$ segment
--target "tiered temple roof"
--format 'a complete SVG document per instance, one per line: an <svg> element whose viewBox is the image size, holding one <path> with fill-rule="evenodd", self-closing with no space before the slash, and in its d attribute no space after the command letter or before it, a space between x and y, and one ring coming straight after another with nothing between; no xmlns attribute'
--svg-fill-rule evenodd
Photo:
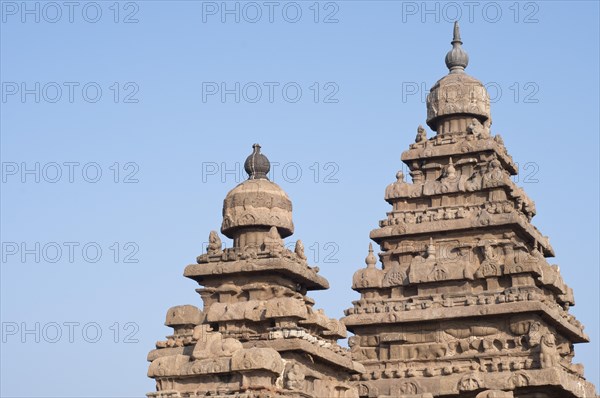
<svg viewBox="0 0 600 398"><path fill-rule="evenodd" d="M531 222L536 213L534 202L511 179L518 171L500 136L491 132L490 98L483 84L465 73L468 61L456 22L452 46L445 59L449 72L433 86L427 100L427 124L436 134L428 138L426 129L419 125L415 141L400 157L410 170L410 184L400 170L385 191L385 200L393 207L370 236L380 247L381 268L370 244L365 268L354 273L352 288L361 294L341 322L327 317L306 294L311 290L328 289L328 282L307 261L300 239L292 252L285 247L282 239L293 235L292 204L287 194L267 177L271 165L256 143L244 166L250 178L232 189L224 200L221 232L233 241L233 247L224 249L218 232L210 231L208 249L183 274L199 283L203 309L188 305L169 308L165 324L175 330L149 354L149 377L156 379L157 391L147 394L151 398L183 397L244 398L290 397L317 398L392 398L595 398L595 387L584 378L582 364L573 364L574 344L589 341L581 325L568 311L574 304L573 292L561 278L558 266L547 261L554 253L549 241ZM346 337L346 327L355 334L349 338L350 350L340 347L336 340Z"/></svg>
<svg viewBox="0 0 600 398"><path fill-rule="evenodd" d="M224 201L222 233L233 240L233 247L223 249L221 239L215 230L210 233L207 253L200 255L195 263L186 267L184 275L203 286L197 290L205 304L202 310L190 305L169 308L165 324L174 328L174 334L157 343L157 348L150 352L148 376L156 379L157 391L147 395L153 398L180 397L258 398L277 397L329 397L352 398L357 396L356 389L348 382L351 375L361 373L365 368L352 360L349 351L337 345L337 339L346 337L346 328L336 319L328 318L322 311L314 308L314 301L306 295L309 290L328 289L328 282L318 274L318 268L309 266L301 240L297 240L294 252L285 247L282 238L292 235L293 231L291 200L278 185L268 180L269 161L260 151L260 145L254 144L254 150L244 164L250 178L230 191Z"/></svg>
<svg viewBox="0 0 600 398"><path fill-rule="evenodd" d="M596 396L594 386L584 379L582 365L573 364L573 344L589 341L582 326L568 311L574 303L573 292L562 280L558 267L547 261L554 253L549 241L530 223L536 212L534 202L511 179L517 169L500 136L491 134L490 99L483 84L465 73L468 61L456 22L451 49L445 57L449 73L433 86L427 99L427 124L436 134L428 139L426 129L419 125L415 141L401 158L409 168L413 183L405 182L401 170L385 192L385 200L393 206L370 236L380 247L381 270L370 252L366 267L354 275L352 288L362 295L345 314L344 323L355 335L349 338L353 358L365 365L366 373L354 376L360 397L563 398Z"/></svg>

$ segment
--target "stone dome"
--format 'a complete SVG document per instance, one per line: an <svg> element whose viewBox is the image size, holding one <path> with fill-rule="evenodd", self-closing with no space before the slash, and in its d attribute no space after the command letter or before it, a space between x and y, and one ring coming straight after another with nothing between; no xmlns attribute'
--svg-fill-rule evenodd
<svg viewBox="0 0 600 398"><path fill-rule="evenodd" d="M369 246L369 253L365 260L367 267L363 269L360 269L354 273L353 278L353 289L370 288L381 287L383 278L383 271L375 267L377 260L373 252L372 243Z"/></svg>
<svg viewBox="0 0 600 398"><path fill-rule="evenodd" d="M464 70L468 64L468 56L462 47L458 23L455 22L454 35L452 42L453 48L447 53L445 61L450 73L437 81L431 89L427 97L427 125L437 132L438 122L442 117L451 116L468 116L475 117L484 125L487 121L491 125L490 100L486 87L478 80L466 74Z"/></svg>
<svg viewBox="0 0 600 398"><path fill-rule="evenodd" d="M427 98L427 123L432 130L437 130L437 122L441 117L455 115L471 115L475 117L483 124L487 121L491 121L490 106L490 101L489 96L485 87L480 81L464 73L459 73L449 74L438 81L432 88Z"/></svg>
<svg viewBox="0 0 600 398"><path fill-rule="evenodd" d="M260 153L260 146L255 143L253 152L245 162L245 168L249 175L249 179L236 186L225 197L223 205L223 219L221 232L229 238L234 238L236 230L243 228L260 227L268 228L275 226L282 238L292 235L294 230L292 219L292 203L285 191L273 182L269 181L267 174L270 168L270 164L266 156Z"/></svg>

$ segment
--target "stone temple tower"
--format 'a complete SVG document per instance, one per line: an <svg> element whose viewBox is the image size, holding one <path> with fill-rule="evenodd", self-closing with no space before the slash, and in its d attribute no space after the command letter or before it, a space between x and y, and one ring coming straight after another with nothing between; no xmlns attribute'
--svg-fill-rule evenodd
<svg viewBox="0 0 600 398"><path fill-rule="evenodd" d="M200 255L196 263L186 267L184 275L203 286L197 290L205 304L202 310L190 305L177 306L168 310L165 324L175 330L165 341L159 341L147 357L150 362L148 376L156 380L157 391L146 395L153 398L198 397L227 398L326 397L357 398L356 388L349 383L350 377L363 371L363 366L351 359L350 352L337 344L337 339L346 337L346 330L340 321L326 317L322 311L313 308L314 301L305 294L310 290L328 289L328 282L318 274L318 268L308 266L302 242L297 240L294 251L286 249L282 239L293 234L292 205L286 193L276 184L267 179L270 162L260 151L260 146L255 143L253 152L244 163L249 178L231 190L224 200L221 232L233 241L233 247L224 249L217 231L210 232L207 253Z"/></svg>
<svg viewBox="0 0 600 398"><path fill-rule="evenodd" d="M533 201L509 178L518 171L500 136L490 133L491 119L489 97L482 83L465 73L469 58L462 47L458 24L455 24L452 48L444 59L450 72L433 86L427 99L427 124L436 134L429 138L425 129L419 125L415 142L400 157L410 170L411 184L400 171L396 174L397 180L387 187L384 199L393 207L370 236L380 247L381 269L371 249L366 260L367 267L355 273L352 286L361 296L345 314L344 323L354 334L349 341L354 360L361 362L366 369L365 373L353 376L360 397L447 398L551 398L596 397L594 386L584 379L582 365L572 363L574 343L588 342L583 326L567 311L574 303L572 290L561 279L558 267L546 261L554 254L549 241L530 223L536 212Z"/></svg>

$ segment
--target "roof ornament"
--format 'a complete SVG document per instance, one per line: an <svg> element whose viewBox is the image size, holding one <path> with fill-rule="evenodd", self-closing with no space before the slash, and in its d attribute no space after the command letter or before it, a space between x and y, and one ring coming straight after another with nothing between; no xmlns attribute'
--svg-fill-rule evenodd
<svg viewBox="0 0 600 398"><path fill-rule="evenodd" d="M253 151L251 155L249 155L244 164L245 171L249 174L249 180L256 179L268 179L267 175L270 170L270 163L267 157L260 152L261 146L256 142L253 146Z"/></svg>
<svg viewBox="0 0 600 398"><path fill-rule="evenodd" d="M451 43L453 47L447 54L445 58L445 62L450 74L457 73L464 73L464 69L467 67L469 59L468 55L462 47L463 42L461 40L460 35L460 31L458 21L454 21L454 26L453 39Z"/></svg>
<svg viewBox="0 0 600 398"><path fill-rule="evenodd" d="M369 251L368 255L365 260L366 265L367 263L367 268L375 268L375 266L377 262L377 260L373 252L373 250L372 243L369 243Z"/></svg>

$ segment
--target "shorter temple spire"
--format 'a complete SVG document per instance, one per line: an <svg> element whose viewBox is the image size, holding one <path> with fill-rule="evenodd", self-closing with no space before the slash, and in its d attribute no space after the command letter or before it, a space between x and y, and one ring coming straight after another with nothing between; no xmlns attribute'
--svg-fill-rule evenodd
<svg viewBox="0 0 600 398"><path fill-rule="evenodd" d="M460 30L459 26L458 21L454 21L453 39L451 43L453 47L447 54L445 58L445 62L450 72L448 73L464 73L464 69L467 67L469 59L468 55L462 47L463 42L461 41L460 34Z"/></svg>

